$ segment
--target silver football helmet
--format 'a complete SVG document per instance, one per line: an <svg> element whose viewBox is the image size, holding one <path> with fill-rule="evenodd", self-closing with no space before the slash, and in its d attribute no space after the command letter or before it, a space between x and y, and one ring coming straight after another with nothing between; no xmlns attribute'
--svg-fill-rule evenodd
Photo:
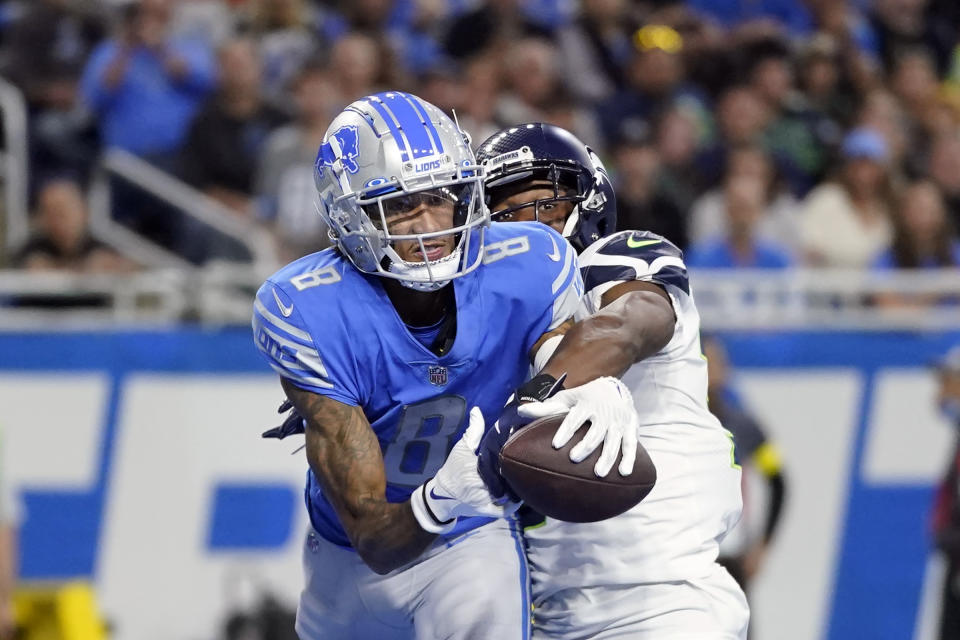
<svg viewBox="0 0 960 640"><path fill-rule="evenodd" d="M482 263L485 226L489 225L489 212L484 204L482 172L471 149L469 136L437 107L409 93L383 92L354 101L334 119L327 131L315 163L315 183L320 195L319 209L338 247L360 271L399 280L402 284L424 292L440 289L453 279L475 270ZM424 233L390 234L388 223L390 215L415 209L422 204L436 204L443 201L454 206L454 220L452 228ZM431 260L423 241L453 234L455 250L448 256ZM397 241L417 241L424 260L416 262L403 261L392 245Z"/></svg>

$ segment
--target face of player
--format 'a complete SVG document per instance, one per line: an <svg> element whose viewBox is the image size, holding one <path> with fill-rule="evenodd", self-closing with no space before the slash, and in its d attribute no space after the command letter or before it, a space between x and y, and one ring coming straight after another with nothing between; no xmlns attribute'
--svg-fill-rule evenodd
<svg viewBox="0 0 960 640"><path fill-rule="evenodd" d="M455 199L449 191L441 189L435 189L396 196L382 200L383 219L376 205L369 205L368 213L376 226L381 227L385 218L387 231L391 235L401 235L424 234L452 229L454 225ZM392 243L393 248L402 260L413 263L438 260L451 255L455 248L456 234L447 234L422 240L426 255L417 240L397 240Z"/></svg>
<svg viewBox="0 0 960 640"><path fill-rule="evenodd" d="M491 203L491 213L493 219L501 222L538 221L545 224L562 233L566 220L573 210L575 203L571 201L554 201L554 191L552 187L542 186L531 186L531 188ZM498 215L498 212L513 208L518 207L508 213Z"/></svg>

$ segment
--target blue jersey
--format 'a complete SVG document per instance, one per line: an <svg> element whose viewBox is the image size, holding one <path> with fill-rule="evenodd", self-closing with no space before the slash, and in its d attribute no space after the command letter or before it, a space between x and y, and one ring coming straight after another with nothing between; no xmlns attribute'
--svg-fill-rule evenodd
<svg viewBox="0 0 960 640"><path fill-rule="evenodd" d="M497 418L510 393L529 376L529 351L541 335L573 316L584 290L574 249L558 234L542 223L494 223L486 230L484 264L471 273L454 280L457 320L455 343L445 355L439 357L418 341L398 316L383 287L381 277L362 274L339 253L331 248L299 259L272 275L257 293L252 326L257 347L277 373L299 387L349 405L361 406L380 443L387 479L386 498L393 503L407 500L413 489L434 475L466 428L469 409L479 405L489 425ZM343 546L351 545L336 515L313 473L309 470L306 495L312 526L326 539ZM454 531L461 532L490 520L465 517Z"/></svg>

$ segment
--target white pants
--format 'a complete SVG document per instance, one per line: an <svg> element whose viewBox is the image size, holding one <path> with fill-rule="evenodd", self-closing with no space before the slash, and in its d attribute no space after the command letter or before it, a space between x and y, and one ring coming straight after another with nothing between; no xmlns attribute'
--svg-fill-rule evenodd
<svg viewBox="0 0 960 640"><path fill-rule="evenodd" d="M413 563L382 576L369 569L355 552L337 547L310 530L304 548L304 564L306 583L297 612L296 631L301 640L525 640L529 638L530 610L528 570L517 525L505 520L498 520L454 538L439 539Z"/></svg>
<svg viewBox="0 0 960 640"><path fill-rule="evenodd" d="M615 587L595 587L565 590L557 593L535 608L533 640L603 640L617 638L636 640L745 640L749 617L749 609L742 591L725 569L717 565L715 571L705 578L685 581Z"/></svg>

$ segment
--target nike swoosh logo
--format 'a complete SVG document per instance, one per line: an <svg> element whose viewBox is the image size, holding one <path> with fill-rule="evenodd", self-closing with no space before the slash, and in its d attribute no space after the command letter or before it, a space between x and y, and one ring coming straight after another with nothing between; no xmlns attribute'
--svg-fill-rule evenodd
<svg viewBox="0 0 960 640"><path fill-rule="evenodd" d="M552 235L550 238L553 245L553 253L548 254L548 258L555 262L559 261L561 257L558 247Z"/></svg>
<svg viewBox="0 0 960 640"><path fill-rule="evenodd" d="M627 246L630 248L639 248L652 245L658 244L662 241L658 240L647 240L641 241L635 240L632 234L627 240Z"/></svg>
<svg viewBox="0 0 960 640"><path fill-rule="evenodd" d="M443 496L436 494L433 488L431 488L429 493L432 498L439 500L452 500L455 498L448 496Z"/></svg>
<svg viewBox="0 0 960 640"><path fill-rule="evenodd" d="M294 305L292 304L288 307L283 304L278 295L275 289L272 289L273 296L278 307L283 317L289 317L292 313L294 309Z"/></svg>

